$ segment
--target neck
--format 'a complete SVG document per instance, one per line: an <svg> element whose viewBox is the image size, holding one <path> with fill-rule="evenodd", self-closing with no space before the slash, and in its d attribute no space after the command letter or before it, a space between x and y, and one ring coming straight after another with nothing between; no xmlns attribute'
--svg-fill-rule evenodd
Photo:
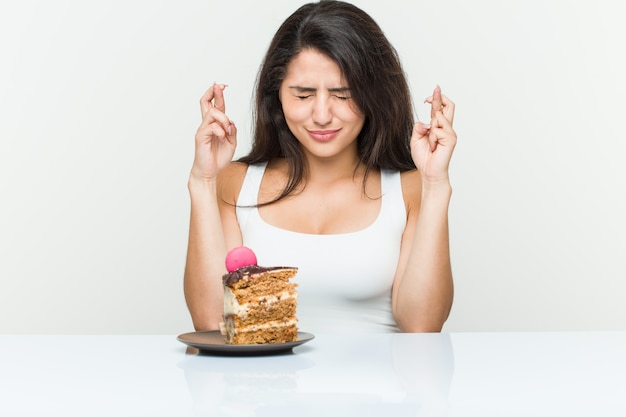
<svg viewBox="0 0 626 417"><path fill-rule="evenodd" d="M358 159L358 155L355 152L350 154L340 155L330 158L318 158L307 155L308 171L307 183L327 183L354 177L356 173L363 172L364 168Z"/></svg>

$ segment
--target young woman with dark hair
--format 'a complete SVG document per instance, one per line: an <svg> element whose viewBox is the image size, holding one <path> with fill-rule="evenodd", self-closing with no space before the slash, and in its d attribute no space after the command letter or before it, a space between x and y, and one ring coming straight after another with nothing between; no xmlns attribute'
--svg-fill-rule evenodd
<svg viewBox="0 0 626 417"><path fill-rule="evenodd" d="M201 99L202 122L196 134L195 157L188 184L191 198L191 218L185 278L185 298L196 330L217 329L223 310L221 276L225 273L224 260L228 250L243 244L253 249L262 265L297 265L299 328L312 332L355 331L440 331L451 309L453 293L448 231L448 208L451 195L448 167L457 137L453 129L454 105L437 87L427 100L432 106L430 124L414 123L410 93L398 55L374 20L360 9L346 2L324 0L302 6L280 26L270 45L257 78L254 140L249 154L232 163L237 141L237 129L226 113L224 85L214 84Z"/></svg>

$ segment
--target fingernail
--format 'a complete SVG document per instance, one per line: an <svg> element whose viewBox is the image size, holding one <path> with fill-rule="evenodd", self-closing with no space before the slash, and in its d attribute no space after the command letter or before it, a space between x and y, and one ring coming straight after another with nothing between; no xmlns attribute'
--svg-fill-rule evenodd
<svg viewBox="0 0 626 417"><path fill-rule="evenodd" d="M232 135L232 124L229 124L226 130L228 135L230 135L228 136Z"/></svg>
<svg viewBox="0 0 626 417"><path fill-rule="evenodd" d="M422 124L422 127L426 129L430 129L431 127L431 125L429 124Z"/></svg>

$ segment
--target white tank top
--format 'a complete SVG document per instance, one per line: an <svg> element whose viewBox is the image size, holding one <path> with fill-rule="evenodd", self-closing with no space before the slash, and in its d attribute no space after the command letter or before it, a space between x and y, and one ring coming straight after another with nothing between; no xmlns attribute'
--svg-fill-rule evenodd
<svg viewBox="0 0 626 417"><path fill-rule="evenodd" d="M261 218L257 207L243 207L257 204L259 191L266 165L249 165L239 196L236 210L244 245L249 247L256 253L259 266L294 266L300 268L294 280L298 285L298 302L297 313L300 331L316 333L351 332L392 332L398 330L391 313L391 289L399 257L401 240L406 224L406 211L402 193L400 173L382 170L381 175L382 202L378 217L371 225L359 231L339 234L309 234L290 231L270 225Z"/></svg>

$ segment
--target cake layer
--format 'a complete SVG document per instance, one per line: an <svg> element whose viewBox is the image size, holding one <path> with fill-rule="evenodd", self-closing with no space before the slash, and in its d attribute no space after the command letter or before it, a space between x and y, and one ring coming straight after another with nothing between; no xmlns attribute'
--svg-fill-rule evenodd
<svg viewBox="0 0 626 417"><path fill-rule="evenodd" d="M233 290L227 287L224 288L224 310L225 314L235 314L244 313L248 305L257 303L269 306L278 302L297 298L297 292L294 285L290 285L292 286L280 288L274 291L262 291Z"/></svg>
<svg viewBox="0 0 626 417"><path fill-rule="evenodd" d="M250 296L240 297L240 291L233 292L229 287L224 288L224 316L231 318L238 325L243 326L261 321L278 321L288 319L296 315L297 301L297 292L294 290L284 291L274 295Z"/></svg>
<svg viewBox="0 0 626 417"><path fill-rule="evenodd" d="M294 298L290 300L286 300L279 303L275 303L270 307L253 304L246 306L246 312L240 312L240 314L225 314L224 318L230 318L239 326L244 326L261 322L272 321L277 321L289 319L295 316L297 304Z"/></svg>
<svg viewBox="0 0 626 417"><path fill-rule="evenodd" d="M285 343L297 340L298 329L296 324L298 320L294 318L288 321L277 321L241 327L237 326L229 318L225 318L222 331L226 337L226 343L233 344L252 344L275 343Z"/></svg>
<svg viewBox="0 0 626 417"><path fill-rule="evenodd" d="M297 284L286 282L273 280L273 282L263 281L247 287L241 288L224 287L235 294L238 300L252 300L261 297L271 295L279 297L285 294L289 295L296 292L295 291Z"/></svg>
<svg viewBox="0 0 626 417"><path fill-rule="evenodd" d="M281 281L286 282L290 279L295 276L297 272L297 268L289 267L265 268L256 266L254 267L249 267L243 268L223 276L223 284L234 289L238 289L248 287L254 285L262 285L262 281L266 281L272 283L280 282Z"/></svg>

